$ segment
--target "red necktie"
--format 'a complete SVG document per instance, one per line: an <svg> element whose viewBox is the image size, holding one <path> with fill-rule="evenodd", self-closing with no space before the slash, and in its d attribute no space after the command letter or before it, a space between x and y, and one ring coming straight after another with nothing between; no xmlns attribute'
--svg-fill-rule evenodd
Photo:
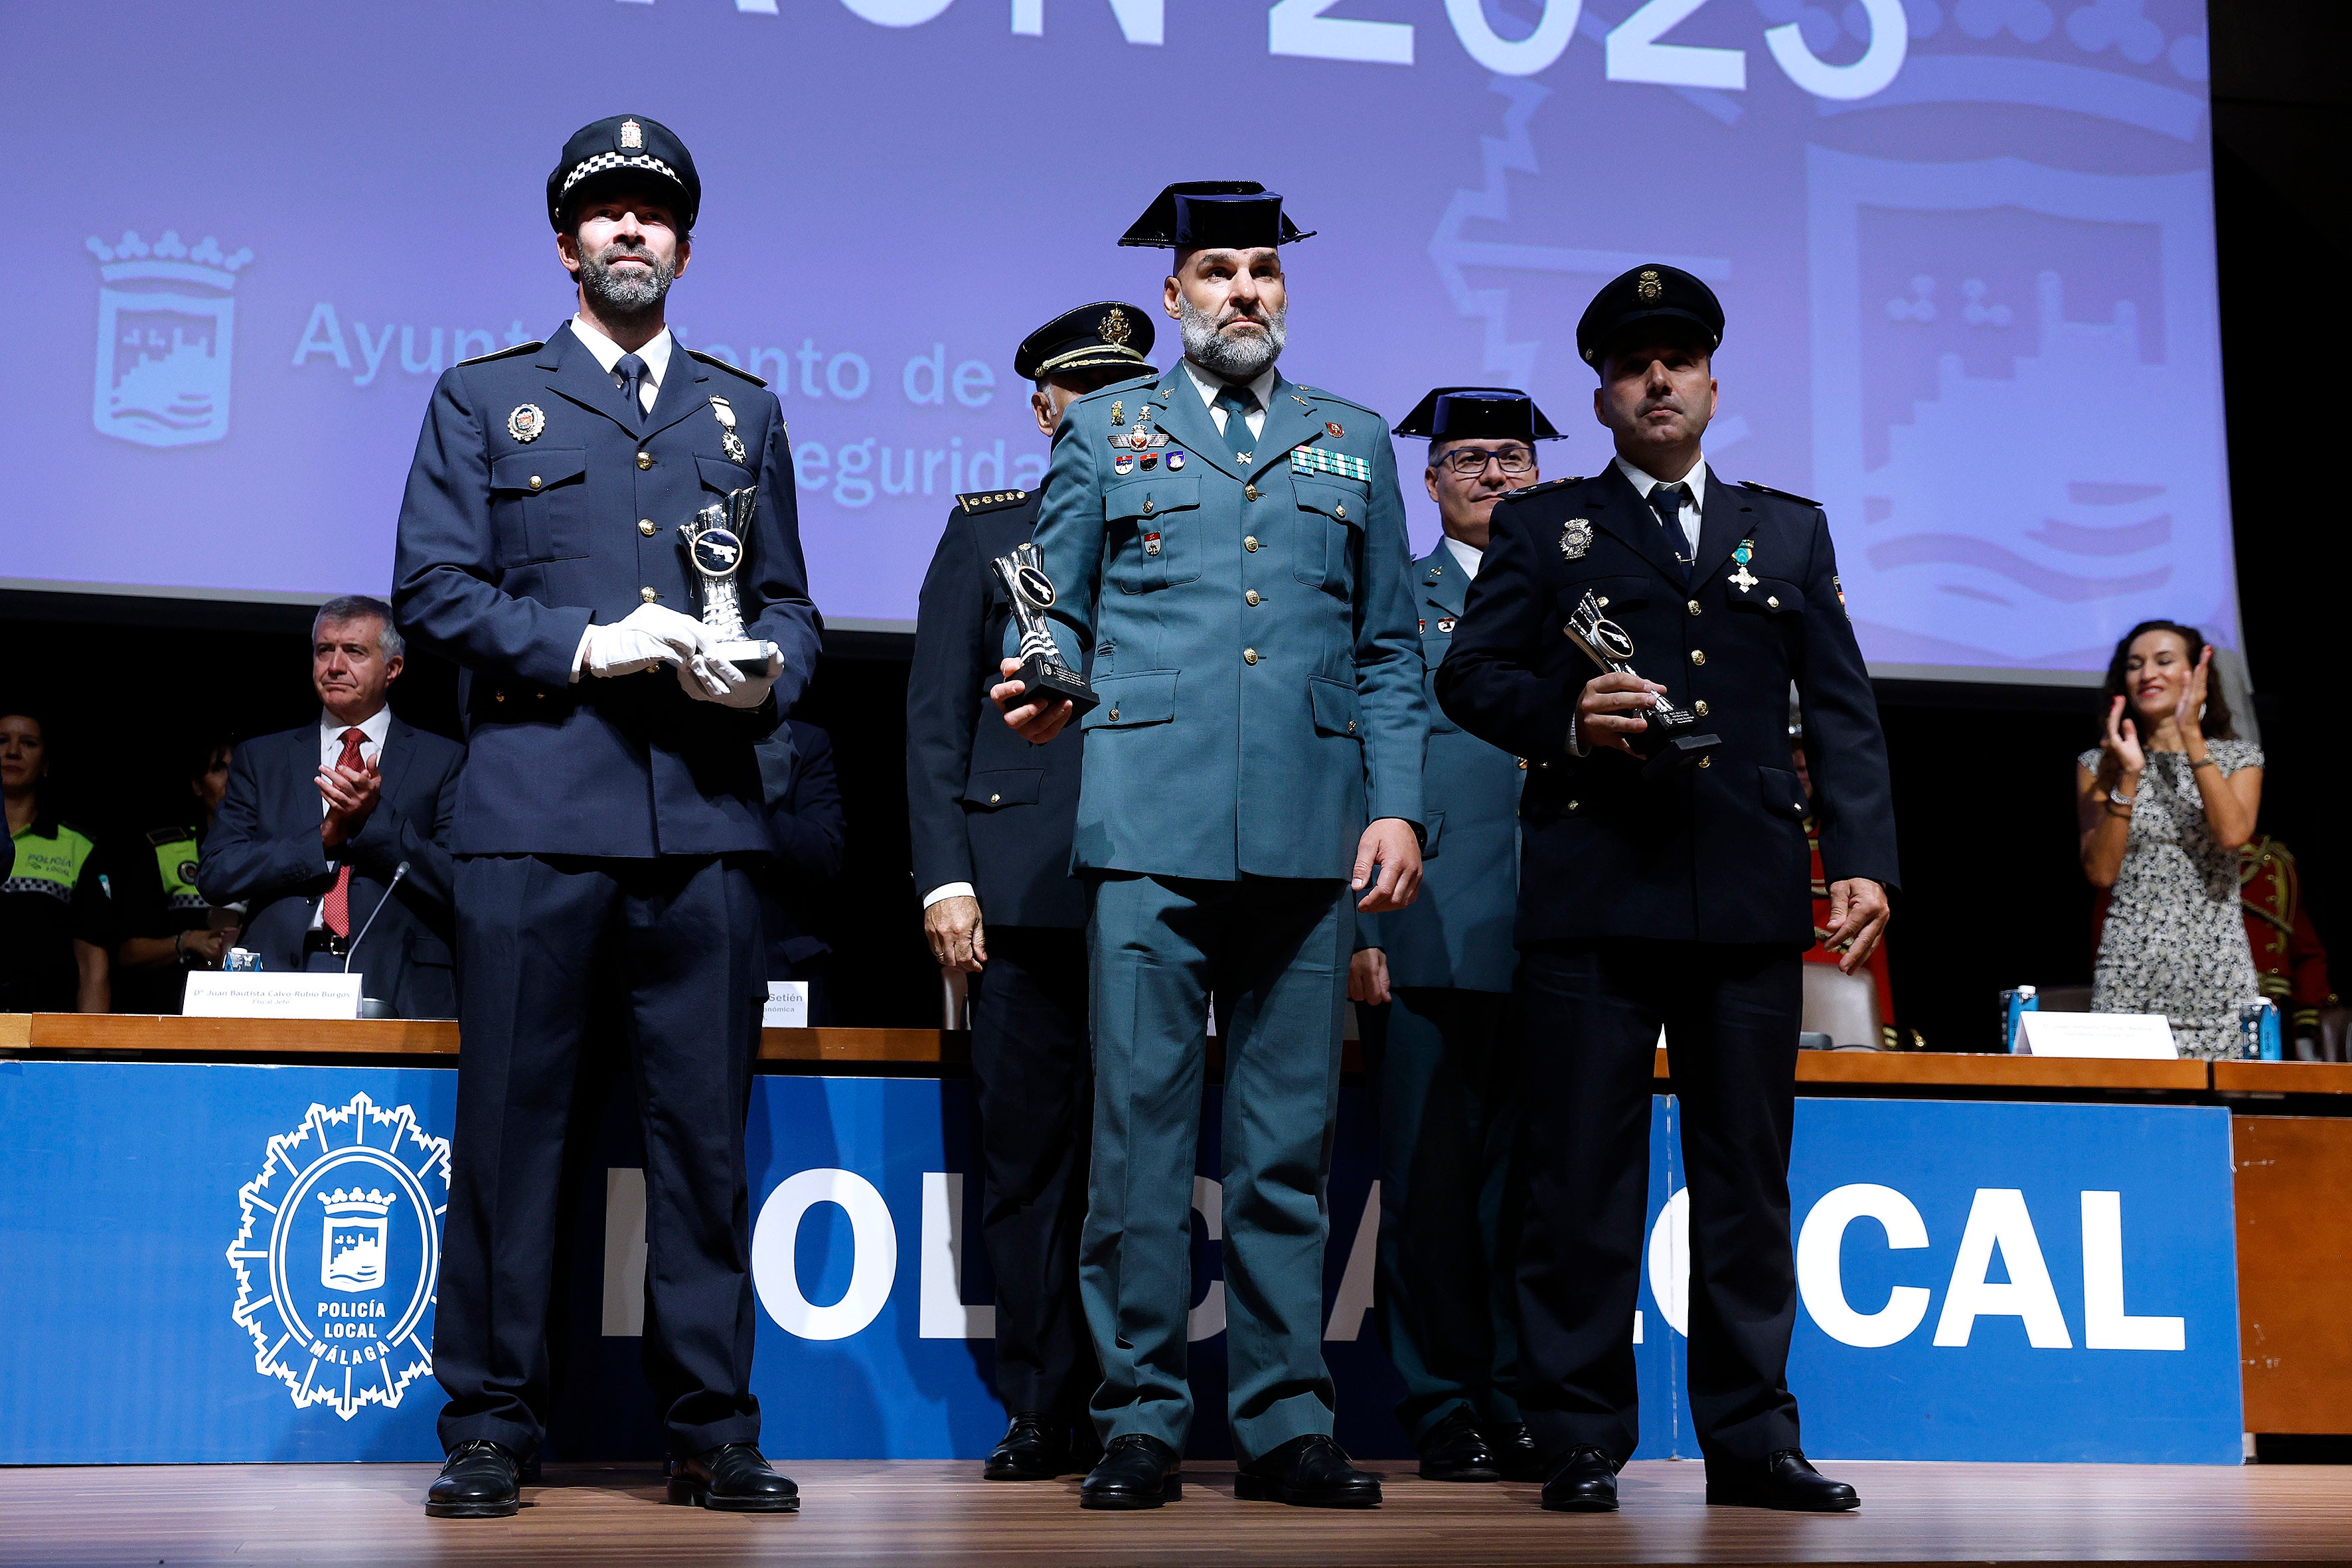
<svg viewBox="0 0 2352 1568"><path fill-rule="evenodd" d="M324 930L338 937L349 936L351 930L349 905L350 867L345 865L338 868L335 879L324 896L321 908L321 922ZM361 748L365 733L358 728L350 728L341 734L342 749L336 765L341 769L356 772L362 768Z"/></svg>

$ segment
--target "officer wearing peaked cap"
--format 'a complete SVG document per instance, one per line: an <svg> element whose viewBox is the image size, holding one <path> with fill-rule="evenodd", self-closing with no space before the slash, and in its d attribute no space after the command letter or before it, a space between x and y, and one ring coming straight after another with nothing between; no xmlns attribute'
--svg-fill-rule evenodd
<svg viewBox="0 0 2352 1568"><path fill-rule="evenodd" d="M1224 1055L1223 1171L1230 1425L1243 1463L1239 1495L1320 1506L1370 1506L1380 1488L1331 1442L1333 1387L1320 1352L1327 1163L1353 915L1410 903L1420 876L1421 764L1427 726L1410 594L1411 563L1387 424L1371 410L1279 374L1287 291L1279 247L1303 237L1276 195L1249 183L1171 185L1124 240L1176 251L1162 308L1183 326L1184 360L1150 382L1103 389L1071 405L1056 433L1037 531L1066 663L1090 657L1093 686L1073 859L1087 886L1097 1083L1093 1163L1080 1280L1104 1379L1092 1410L1108 1451L1081 1489L1088 1508L1149 1508L1173 1498L1193 1408L1185 1370L1191 1221L1209 995L1214 994ZM1041 713L1009 679L995 689L1015 728L1044 742L1071 718L1067 703Z"/></svg>
<svg viewBox="0 0 2352 1568"><path fill-rule="evenodd" d="M1601 377L1594 407L1618 454L1599 476L1524 489L1496 506L1488 549L1435 688L1446 712L1467 731L1529 758L1517 930L1526 1017L1531 1175L1520 1262L1521 1405L1552 1467L1544 1506L1568 1511L1614 1510L1616 1473L1638 1440L1633 1333L1646 1199L1652 1052L1662 1025L1671 1051L1690 1207L1689 1407L1706 1464L1708 1500L1808 1510L1853 1509L1854 1489L1817 1474L1804 1458L1785 1369L1796 1303L1787 1180L1804 952L1814 941L1805 817L1815 813L1833 900L1830 928L1849 971L1865 963L1883 932L1896 868L1885 753L1870 683L1842 599L1828 523L1816 503L1717 475L1700 451L1717 398L1712 367L1724 314L1706 283L1674 268L1638 267L1605 286L1578 325L1579 351ZM1662 693L1717 739L1679 771L1646 771L1629 752L1650 734L1642 712ZM1632 673L1601 674L1563 633L1564 617L1588 596L1630 641ZM1785 714L1792 680L1806 711L1811 800L1790 766Z"/></svg>
<svg viewBox="0 0 2352 1568"><path fill-rule="evenodd" d="M1420 900L1401 912L1360 916L1349 987L1360 1012L1379 1138L1381 1210L1375 1321L1406 1389L1397 1412L1418 1452L1423 1479L1471 1481L1542 1479L1540 1458L1517 1405L1516 1267L1525 1158L1512 926L1517 871L1517 811L1526 763L1457 728L1431 697L1431 736L1423 774L1427 865ZM1415 566L1413 584L1423 658L1433 678L1446 656L1488 540L1489 518L1501 496L1540 482L1537 443L1559 435L1531 398L1517 388L1438 387L1397 424L1396 434L1429 440L1423 484L1439 510L1443 537Z"/></svg>
<svg viewBox="0 0 2352 1568"><path fill-rule="evenodd" d="M1029 745L1005 725L984 694L994 681L1011 608L990 563L1030 539L1042 491L1000 490L958 496L922 587L908 696L907 755L913 864L926 935L941 967L969 974L971 1058L982 1161L982 1232L997 1287L994 1379L1010 1426L982 1468L991 1480L1051 1479L1094 1446L1086 1407L1097 1376L1076 1282L1091 1121L1084 889L1069 871L1083 735L1072 729L1044 746ZM1039 431L1050 437L1072 400L1105 386L1150 376L1154 326L1139 306L1106 300L1066 311L1027 335L1013 356L1014 372L1034 384L1031 408Z"/></svg>
<svg viewBox="0 0 2352 1568"><path fill-rule="evenodd" d="M450 1459L428 1494L427 1512L452 1518L513 1514L518 1473L541 1446L550 1395L546 1311L570 1091L592 1013L621 1017L645 1103L649 1280L644 1359L675 1457L670 1500L739 1511L789 1511L798 1493L758 1456L759 1409L748 1382L757 1314L749 1266L749 1195L740 1134L757 1047L765 957L749 858L769 849L756 743L799 692L814 663L818 626L806 590L788 448L778 400L756 378L680 346L664 323L665 296L688 263L700 183L684 144L658 121L625 114L589 124L569 140L546 187L560 257L579 281L579 311L548 339L455 366L440 378L426 414L400 517L394 599L404 633L457 662L469 752L452 813L460 1021L465 1043L435 1346L436 1373L449 1395L438 1428ZM720 658L697 612L701 582L678 528L740 490L756 492L733 578L748 639L768 645L767 662Z"/></svg>

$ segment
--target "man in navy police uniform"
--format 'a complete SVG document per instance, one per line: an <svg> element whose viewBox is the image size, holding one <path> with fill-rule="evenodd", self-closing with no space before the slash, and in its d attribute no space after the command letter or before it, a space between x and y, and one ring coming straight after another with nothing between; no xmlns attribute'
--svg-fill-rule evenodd
<svg viewBox="0 0 2352 1568"><path fill-rule="evenodd" d="M1210 995L1224 1053L1222 1172L1230 1427L1242 1460L1238 1495L1311 1506L1370 1507L1381 1487L1332 1441L1333 1386L1321 1352L1326 1182L1354 914L1410 904L1420 880L1421 769L1427 726L1410 591L1411 559L1387 424L1370 409L1279 375L1287 294L1279 247L1303 237L1276 195L1251 183L1171 185L1121 241L1176 251L1162 309L1183 325L1184 361L1150 382L1112 386L1070 405L1056 433L1037 531L1066 665L1090 658L1093 689L1072 858L1087 886L1096 1120L1080 1282L1103 1378L1092 1412L1108 1451L1080 1489L1084 1507L1135 1510L1173 1500L1193 1409L1185 1361L1193 1189ZM1072 704L1032 702L1010 679L992 693L1029 739L1049 741L1070 718Z"/></svg>
<svg viewBox="0 0 2352 1568"><path fill-rule="evenodd" d="M579 312L547 339L457 365L441 377L425 416L400 519L394 598L407 634L458 662L470 754L452 815L462 1068L435 1348L436 1372L449 1396L438 1429L450 1458L428 1496L429 1514L477 1518L514 1512L519 1472L539 1450L548 1401L547 1308L562 1143L581 1043L593 1013L619 1015L644 1103L649 1261L644 1359L674 1454L670 1500L741 1511L789 1511L798 1495L758 1454L759 1408L748 1384L756 1320L742 1131L764 987L759 907L749 862L769 849L755 746L813 669L819 626L805 587L789 452L777 399L755 377L679 346L663 322L666 292L687 265L701 187L686 147L652 119L620 115L576 132L546 184L562 262L579 279ZM746 486L759 494L735 578L748 638L770 644L765 667L715 658L678 525Z"/></svg>
<svg viewBox="0 0 2352 1568"><path fill-rule="evenodd" d="M1073 727L1042 748L1021 740L989 702L1011 610L991 563L1030 539L1044 492L1014 489L959 495L923 584L908 688L907 753L913 863L926 936L940 966L970 975L971 1053L982 1162L982 1232L997 1289L993 1374L1010 1425L982 1468L991 1480L1051 1480L1094 1447L1086 1409L1097 1373L1077 1291L1077 1247L1084 1213L1092 1093L1087 1014L1084 888L1069 869L1083 734ZM1106 300L1064 312L1026 336L1014 353L1014 373L1034 384L1031 407L1038 430L1050 438L1072 400L1105 386L1150 375L1154 326L1138 306Z"/></svg>
<svg viewBox="0 0 2352 1568"><path fill-rule="evenodd" d="M1527 1019L1532 1171L1520 1266L1522 1407L1553 1468L1543 1505L1566 1511L1614 1510L1616 1473L1638 1440L1633 1332L1646 1202L1653 1049L1663 1025L1670 1047L1690 1197L1689 1383L1710 1501L1818 1511L1857 1507L1855 1492L1806 1463L1785 1367L1796 1307L1787 1183L1804 952L1813 942L1806 815L1817 813L1832 898L1831 931L1851 971L1880 941L1896 871L1888 770L1871 686L1844 607L1827 521L1815 502L1717 476L1700 451L1717 398L1711 361L1724 327L1720 304L1701 280L1663 264L1634 268L1605 286L1579 321L1578 349L1601 376L1594 409L1618 456L1600 475L1527 488L1495 508L1489 547L1435 684L1445 711L1467 731L1528 758L1517 927ZM1719 739L1692 764L1651 776L1631 752L1655 744L1642 714L1661 692ZM1561 630L1585 595L1631 639L1633 673L1601 674ZM1792 681L1806 710L1811 801L1790 767L1785 722Z"/></svg>
<svg viewBox="0 0 2352 1568"><path fill-rule="evenodd" d="M1381 1207L1375 1322L1406 1390L1396 1413L1416 1447L1423 1478L1466 1482L1543 1479L1540 1457L1516 1405L1517 1235L1525 1185L1525 1143L1513 931L1518 857L1517 815L1527 762L1460 730L1434 706L1423 777L1427 861L1420 898L1406 910L1360 917L1351 972L1378 1129ZM1491 514L1502 495L1540 482L1536 444L1559 435L1528 395L1516 389L1444 387L1433 390L1396 426L1396 434L1429 439L1423 485L1440 510L1441 540L1413 568L1419 635L1432 679L1446 656L1488 540Z"/></svg>

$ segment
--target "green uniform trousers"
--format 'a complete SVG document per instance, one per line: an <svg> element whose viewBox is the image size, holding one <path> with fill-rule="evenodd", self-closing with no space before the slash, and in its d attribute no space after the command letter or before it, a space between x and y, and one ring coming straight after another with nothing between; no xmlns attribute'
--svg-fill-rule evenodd
<svg viewBox="0 0 2352 1568"><path fill-rule="evenodd" d="M1465 1406L1486 1428L1520 1421L1514 1392L1518 1350L1516 1273L1526 1184L1524 1087L1516 1004L1508 994L1444 988L1399 987L1390 1005L1362 1009L1365 1062L1377 1115L1381 1205L1375 1321L1406 1391L1396 1414L1417 1446L1439 1421Z"/></svg>
<svg viewBox="0 0 2352 1568"><path fill-rule="evenodd" d="M1222 1133L1223 1297L1229 1365L1228 1416L1236 1450L1246 1461L1297 1436L1332 1432L1333 1388L1321 1350L1328 1172L1340 1070L1340 1037L1354 907L1344 881L1254 878L1218 881L1099 872L1091 879L1088 933L1096 1080L1094 1151L1081 1258L1081 1292L1105 1378L1091 1405L1102 1441L1139 1432L1183 1450L1194 1409L1187 1373L1187 1318L1192 1297L1191 1243L1210 995L1215 996L1224 1061Z"/></svg>

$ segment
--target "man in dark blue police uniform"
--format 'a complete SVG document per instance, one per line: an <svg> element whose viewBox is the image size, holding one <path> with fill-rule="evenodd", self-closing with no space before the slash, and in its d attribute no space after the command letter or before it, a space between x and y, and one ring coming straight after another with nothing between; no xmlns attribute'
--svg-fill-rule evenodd
<svg viewBox="0 0 2352 1568"><path fill-rule="evenodd" d="M1175 250L1162 309L1183 324L1184 361L1150 383L1108 388L1071 404L1056 432L1035 539L1058 593L1051 610L1066 666L1090 658L1093 689L1072 860L1087 885L1096 1119L1080 1283L1104 1379L1091 1407L1108 1452L1081 1486L1082 1507L1150 1509L1181 1496L1180 1458L1193 1413L1186 1363L1192 1208L1210 996L1224 1048L1222 1173L1231 1433L1243 1459L1236 1494L1306 1506L1376 1506L1380 1479L1352 1467L1331 1436L1334 1391L1320 1349L1328 1168L1354 914L1405 907L1418 890L1425 712L1410 595L1411 562L1387 424L1372 410L1280 375L1287 289L1279 247L1305 238L1274 195L1249 182L1171 185L1121 242ZM1045 742L1072 717L1072 704L1020 700L1026 688L1010 679L992 690L1016 729Z"/></svg>
<svg viewBox="0 0 2352 1568"><path fill-rule="evenodd" d="M1601 375L1595 415L1612 433L1618 457L1601 475L1521 489L1495 508L1489 547L1435 686L1446 711L1466 730L1528 758L1517 930L1527 1019L1532 1173L1520 1267L1522 1406L1553 1468L1544 1506L1567 1511L1615 1509L1615 1473L1637 1444L1633 1325L1646 1200L1653 1049L1663 1024L1670 1047L1690 1197L1689 1373L1692 1418L1706 1462L1708 1500L1812 1511L1855 1508L1853 1489L1821 1476L1805 1461L1785 1368L1796 1306L1787 1182L1804 952L1814 940L1805 816L1815 812L1832 893L1830 929L1849 970L1864 963L1884 931L1895 870L1890 784L1874 696L1844 606L1826 519L1815 502L1715 475L1700 449L1717 400L1711 356L1722 335L1721 306L1701 280L1662 264L1633 269L1601 289L1578 325L1579 350ZM1656 746L1643 713L1663 694L1718 740L1682 768L1646 771L1632 753ZM1588 595L1622 637L1634 673L1600 674L1562 627ZM1806 709L1811 801L1790 767L1785 716L1792 681Z"/></svg>
<svg viewBox="0 0 2352 1568"><path fill-rule="evenodd" d="M1349 988L1360 1012L1379 1134L1381 1210L1375 1321L1407 1391L1397 1413L1417 1448L1423 1479L1468 1481L1542 1479L1540 1457L1516 1405L1517 1234L1526 1179L1519 1029L1512 994L1518 958L1512 942L1518 858L1517 812L1526 762L1458 729L1433 700L1431 736L1423 774L1427 860L1420 900L1400 912L1360 917ZM1413 569L1423 658L1433 677L1445 657L1488 540L1490 517L1500 496L1540 481L1536 443L1559 435L1526 394L1512 388L1436 388L1395 426L1397 435L1429 438L1424 486L1440 511L1441 541Z"/></svg>
<svg viewBox="0 0 2352 1568"><path fill-rule="evenodd" d="M1076 1288L1078 1236L1084 1217L1091 1098L1083 886L1069 872L1083 736L1074 728L1043 747L1029 745L1006 726L985 693L996 680L1010 605L990 563L1030 539L1043 491L1007 490L959 495L922 587L908 702L908 775L914 869L927 938L940 966L970 974L972 1070L981 1123L982 1235L996 1284L994 1380L1011 1423L982 1470L991 1480L1049 1479L1078 1463L1094 1446L1085 1409L1097 1373ZM1074 398L1149 374L1154 326L1138 306L1103 300L1065 312L1027 336L1014 353L1014 373L1034 384L1032 408L1039 431L1050 437Z"/></svg>
<svg viewBox="0 0 2352 1568"><path fill-rule="evenodd" d="M593 1013L618 1013L645 1106L649 1262L644 1358L674 1453L669 1500L740 1511L789 1511L798 1495L758 1454L759 1408L748 1384L755 1323L742 1130L764 990L760 918L749 860L769 850L755 744L803 687L814 661L819 625L806 592L788 447L777 399L754 377L678 345L664 325L664 296L688 263L700 184L687 150L666 127L637 115L587 125L568 142L546 189L562 264L579 279L579 312L548 339L453 367L436 387L400 515L394 603L407 634L458 662L470 754L451 819L463 1058L435 1350L436 1371L449 1396L438 1430L450 1457L426 1503L429 1514L480 1518L516 1510L518 1473L539 1450L549 1394L546 1318L563 1137L582 1039ZM731 564L748 639L768 643L767 658L723 657L694 613L702 584L678 532L698 511L751 486L758 499L747 535L704 564Z"/></svg>

